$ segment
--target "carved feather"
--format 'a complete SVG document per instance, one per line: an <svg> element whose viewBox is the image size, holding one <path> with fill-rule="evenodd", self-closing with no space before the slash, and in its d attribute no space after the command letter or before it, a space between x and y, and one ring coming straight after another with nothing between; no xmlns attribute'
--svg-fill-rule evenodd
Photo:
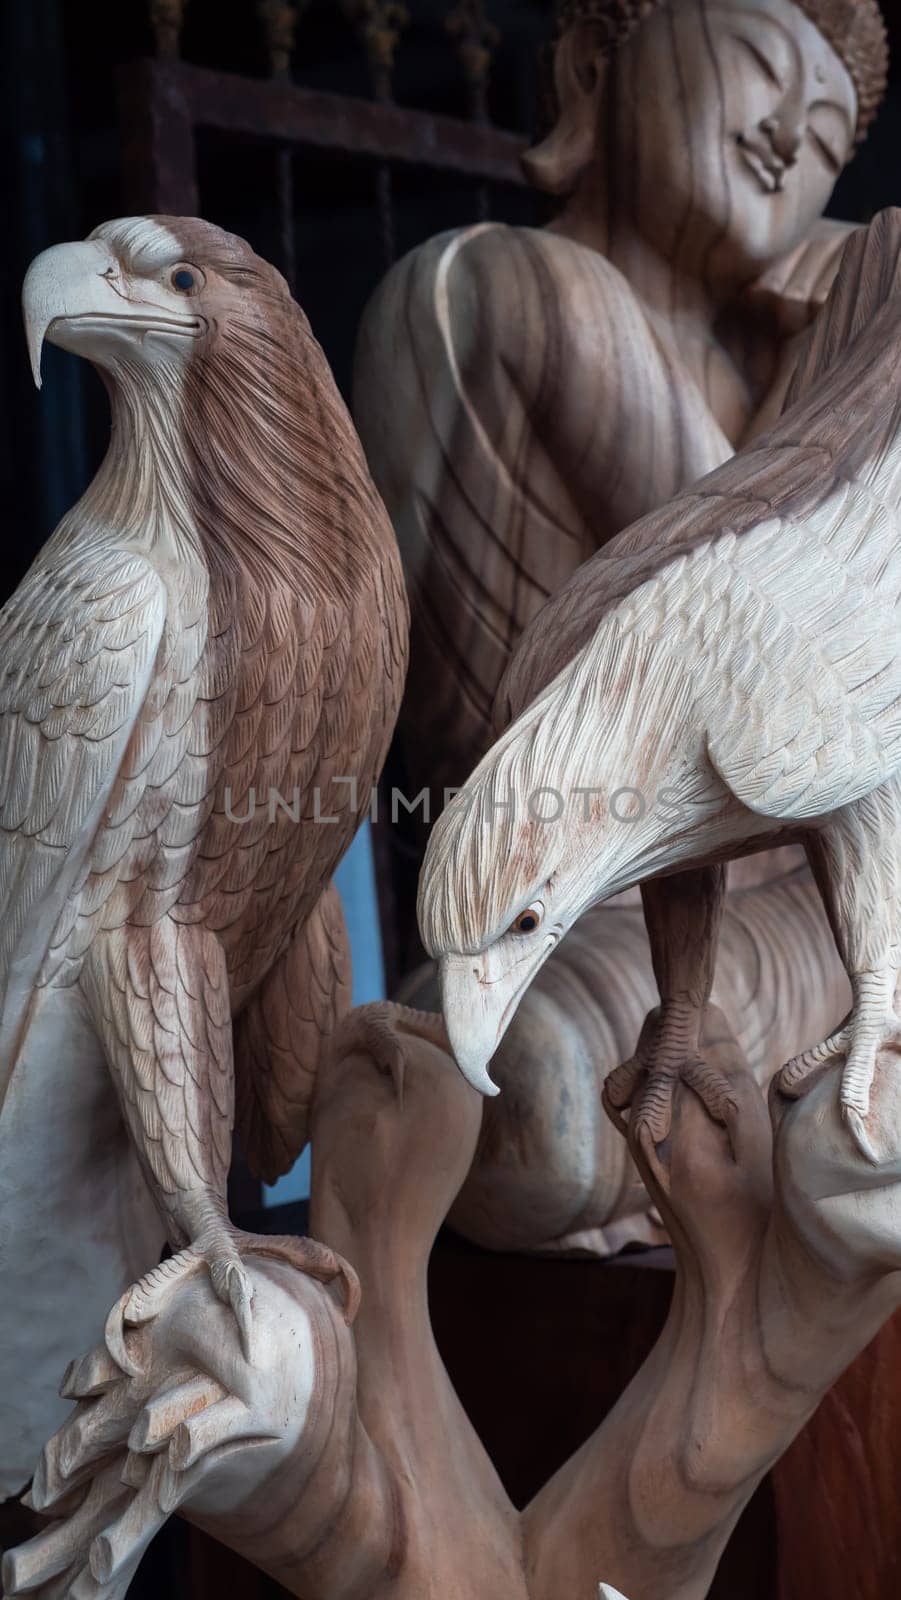
<svg viewBox="0 0 901 1600"><path fill-rule="evenodd" d="M882 780L898 759L900 667L895 641L899 592L897 493L897 352L901 338L901 213L890 212L850 244L826 308L809 335L811 356L802 353L792 409L766 435L660 510L638 521L583 566L527 628L499 690L496 717L501 724L516 716L593 639L609 617L614 628L661 629L661 651L710 665L696 677L711 732L710 755L734 793L749 806L774 817L803 818L846 804Z"/></svg>
<svg viewBox="0 0 901 1600"><path fill-rule="evenodd" d="M237 1022L235 1045L237 1084L236 1121L244 1152L253 1170L270 1183L290 1168L307 1141L308 1115L316 1076L341 1017L350 1009L350 956L340 899L334 887L329 886L265 984L254 995Z"/></svg>
<svg viewBox="0 0 901 1600"><path fill-rule="evenodd" d="M48 947L112 789L150 680L166 616L166 588L147 560L107 543L90 551L64 550L32 570L0 614L0 659L5 663L0 682L0 837L0 1104L7 1084L22 1023Z"/></svg>
<svg viewBox="0 0 901 1600"><path fill-rule="evenodd" d="M329 880L369 804L393 728L406 664L407 607L393 533L321 350L280 276L241 241L194 219L133 219L97 230L122 282L139 300L171 260L191 260L204 275L203 328L186 362L117 366L111 385L114 443L92 487L62 523L0 619L0 799L0 975L7 987L4 1030L11 1045L36 983L81 981L142 1154L161 1193L223 1188L231 1129L231 1016L250 1006L242 1031L242 1118L250 1153L270 1172L296 1153L320 1049L346 999L346 957ZM275 967L273 1014L263 1029L255 996ZM317 793L333 824L316 826Z"/></svg>

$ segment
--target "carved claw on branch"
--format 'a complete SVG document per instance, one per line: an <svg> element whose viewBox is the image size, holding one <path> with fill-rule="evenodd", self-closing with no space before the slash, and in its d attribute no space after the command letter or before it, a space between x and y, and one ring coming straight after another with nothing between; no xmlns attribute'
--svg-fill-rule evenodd
<svg viewBox="0 0 901 1600"><path fill-rule="evenodd" d="M323 1283L341 1282L346 1321L352 1325L360 1300L359 1280L352 1267L337 1254L315 1240L299 1237L248 1234L225 1223L221 1228L229 1250L217 1249L215 1241L207 1251L192 1246L159 1264L134 1285L126 1290L110 1311L104 1331L107 1349L122 1371L139 1376L126 1340L126 1329L144 1324L159 1313L177 1282L207 1268L217 1298L234 1312L240 1335L243 1352L250 1365L254 1363L255 1340L252 1308L253 1290L251 1277L241 1260L247 1255L283 1261Z"/></svg>
<svg viewBox="0 0 901 1600"><path fill-rule="evenodd" d="M44 1448L29 1495L30 1506L57 1519L44 1531L3 1558L3 1593L11 1598L26 1593L38 1600L124 1597L141 1556L160 1527L180 1507L213 1526L218 1517L253 1536L253 1496L278 1473L279 1484L308 1475L315 1460L309 1429L320 1410L323 1385L336 1375L322 1369L323 1327L332 1324L331 1346L343 1321L330 1293L309 1278L311 1270L324 1283L346 1273L347 1315L355 1310L356 1276L314 1240L259 1240L261 1249L243 1259L253 1286L257 1346L255 1364L247 1362L230 1311L221 1304L200 1261L149 1276L139 1318L116 1320L114 1337L68 1366L60 1393L76 1402L73 1412Z"/></svg>
<svg viewBox="0 0 901 1600"><path fill-rule="evenodd" d="M616 1127L625 1136L653 1197L668 1195L675 1167L701 1159L707 1144L737 1162L754 1150L754 1166L760 1169L762 1152L769 1142L761 1096L721 1011L709 1003L700 1013L692 1049L686 1050L681 1036L671 1039L663 1012L656 1008L646 1019L634 1057L609 1073L602 1091L603 1106ZM693 1100L704 1109L712 1125L711 1136L699 1145L693 1135L680 1132L688 1103ZM673 1147L678 1138L688 1147L676 1153ZM743 1116L747 1125L744 1132L740 1126ZM718 1182L727 1182L723 1171Z"/></svg>
<svg viewBox="0 0 901 1600"><path fill-rule="evenodd" d="M609 1115L622 1133L627 1129L623 1112L629 1109L629 1121L635 1137L648 1154L667 1139L671 1130L675 1097L680 1085L694 1093L713 1121L726 1129L733 1150L732 1131L739 1111L727 1077L703 1052L697 1034L706 1013L698 1011L693 1018L694 1036L686 1039L683 1018L670 1007L654 1008L646 1020L634 1055L611 1072L603 1085L603 1100Z"/></svg>
<svg viewBox="0 0 901 1600"><path fill-rule="evenodd" d="M711 1034L701 1039L729 1086L736 1105L734 1159L726 1131L708 1117L697 1097L681 1083L674 1091L671 1136L656 1145L629 1121L625 1130L644 1180L670 1231L677 1257L677 1285L667 1323L653 1353L600 1427L524 1512L524 1533L534 1600L579 1592L587 1573L605 1571L628 1593L692 1600L707 1591L736 1518L766 1470L780 1457L830 1387L901 1301L901 1242L897 1222L901 1197L901 1074L883 1071L875 1078L869 1117L886 1149L877 1169L847 1137L837 1089L841 1066L831 1066L795 1101L771 1088L770 1111L723 1019L710 1018Z"/></svg>
<svg viewBox="0 0 901 1600"><path fill-rule="evenodd" d="M895 971L865 973L853 981L855 1006L841 1025L821 1043L795 1057L784 1066L778 1078L779 1092L789 1099L801 1098L827 1072L837 1064L841 1065L840 1101L843 1119L860 1153L873 1165L879 1165L883 1158L879 1130L869 1127L871 1093L879 1071L897 1070L901 1053L901 1019L894 1005Z"/></svg>
<svg viewBox="0 0 901 1600"><path fill-rule="evenodd" d="M354 1054L368 1054L378 1071L391 1077L399 1101L402 1103L407 1070L417 1053L416 1044L423 1042L449 1054L450 1048L441 1013L420 1010L388 1001L376 1001L357 1007L346 1015L335 1034L331 1055L332 1061L338 1063Z"/></svg>

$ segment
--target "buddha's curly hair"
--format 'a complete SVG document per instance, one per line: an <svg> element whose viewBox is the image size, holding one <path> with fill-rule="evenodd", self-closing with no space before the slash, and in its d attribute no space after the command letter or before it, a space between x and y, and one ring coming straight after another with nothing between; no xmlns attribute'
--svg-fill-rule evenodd
<svg viewBox="0 0 901 1600"><path fill-rule="evenodd" d="M863 139L885 95L888 72L888 44L884 20L877 0L793 0L816 26L845 65L855 87L858 103L856 143ZM562 0L557 13L560 33L575 25L589 24L597 29L601 49L606 54L613 55L649 14L660 7L665 0Z"/></svg>

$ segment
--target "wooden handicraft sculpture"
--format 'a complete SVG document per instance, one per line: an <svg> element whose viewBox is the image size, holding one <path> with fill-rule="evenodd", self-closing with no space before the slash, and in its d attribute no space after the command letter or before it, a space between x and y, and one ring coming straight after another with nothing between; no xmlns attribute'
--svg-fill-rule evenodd
<svg viewBox="0 0 901 1600"><path fill-rule="evenodd" d="M61 1346L96 1338L114 1296L107 1339L127 1366L124 1328L152 1309L156 1277L125 1286L158 1262L163 1229L153 1218L152 1195L176 1254L165 1277L207 1266L217 1295L235 1312L247 1352L253 1344L253 1281L241 1258L255 1242L237 1233L225 1211L234 1114L249 1161L268 1180L289 1167L307 1140L307 1112L318 1063L350 996L346 938L331 875L365 811L394 723L405 671L407 612L394 536L321 350L280 275L238 239L194 218L132 218L100 226L86 242L56 246L33 262L24 287L25 322L36 379L44 337L93 361L109 389L113 420L110 450L89 489L61 523L0 616L0 995L2 1002L0 1154L3 1217L0 1358L2 1490L26 1483L38 1447L64 1412L55 1396ZM353 1276L323 1247L300 1241L259 1244L318 1277Z"/></svg>
<svg viewBox="0 0 901 1600"><path fill-rule="evenodd" d="M3 1560L5 1594L43 1600L121 1600L149 1539L175 1509L260 1566L301 1600L594 1600L601 1582L644 1600L703 1600L742 1506L831 1385L901 1302L901 1077L892 1069L898 972L896 766L901 759L897 631L901 445L896 376L901 347L901 213L885 213L849 243L825 308L800 349L788 409L776 426L589 561L518 644L503 685L512 723L436 824L420 879L422 935L439 963L458 1073L428 1021L388 1007L342 1019L310 1093L313 1169L310 1242L245 1240L239 1265L252 1299L252 1343L195 1249L149 1273L131 1313L110 1318L104 1341L70 1365L63 1387L76 1409L42 1451L29 1501L51 1524ZM429 1328L426 1273L433 1237L467 1176L479 1136L487 1062L524 991L565 929L600 894L691 868L684 900L664 900L653 931L662 993L701 994L696 1014L682 1007L687 1047L675 1072L662 1069L652 1017L632 1065L615 1070L605 1097L675 1245L677 1288L660 1341L612 1412L520 1513L510 1503L448 1380ZM786 1070L766 1101L722 1015L705 1000L716 930L716 862L794 836L807 841L856 999L844 1032ZM566 825L537 821L523 804L535 783L580 798ZM635 824L611 821L604 801L624 777L649 796ZM694 905L674 936L671 907Z"/></svg>
<svg viewBox="0 0 901 1600"><path fill-rule="evenodd" d="M433 239L396 267L373 300L360 336L355 411L372 469L395 522L412 599L411 676L402 714L412 791L430 784L433 819L504 723L491 709L520 634L584 561L623 529L723 462L778 417L797 357L798 338L824 302L850 228L820 219L837 176L862 138L885 87L886 38L875 0L573 0L562 7L554 60L555 122L549 137L525 159L532 181L563 200L561 212L545 230L483 225ZM589 910L538 976L496 1054L495 1075L507 1092L486 1113L479 1153L452 1216L468 1235L496 1247L608 1250L631 1238L659 1238L624 1151L598 1109L600 1081L631 1052L643 1018L658 999L636 896ZM694 885L711 918L724 918L714 992L762 1082L847 1010L847 988L801 854L795 848L733 868L724 912L720 871ZM680 1015L665 1008L655 1052L666 1069L691 1046ZM656 886L644 894L649 923L679 915ZM419 1004L439 1004L434 976L425 975L401 991ZM627 817L636 803L623 776L613 806Z"/></svg>

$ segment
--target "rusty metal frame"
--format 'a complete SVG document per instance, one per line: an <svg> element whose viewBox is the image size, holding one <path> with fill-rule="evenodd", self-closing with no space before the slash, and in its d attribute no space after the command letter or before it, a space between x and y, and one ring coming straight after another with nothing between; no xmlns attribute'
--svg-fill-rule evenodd
<svg viewBox="0 0 901 1600"><path fill-rule="evenodd" d="M240 138L258 139L282 147L307 148L346 157L454 173L480 183L526 186L519 159L526 142L519 136L484 124L368 100L304 88L285 80L246 78L171 59L142 60L119 69L118 84L126 198L134 213L197 214L196 130L207 127Z"/></svg>

